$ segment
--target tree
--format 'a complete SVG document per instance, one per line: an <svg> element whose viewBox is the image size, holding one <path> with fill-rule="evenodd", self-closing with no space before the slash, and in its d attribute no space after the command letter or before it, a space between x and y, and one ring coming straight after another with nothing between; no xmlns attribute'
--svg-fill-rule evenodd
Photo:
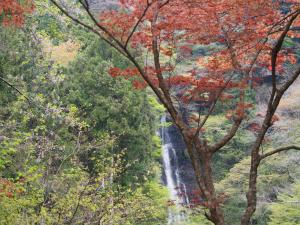
<svg viewBox="0 0 300 225"><path fill-rule="evenodd" d="M105 69L103 73L95 68L112 65L112 61L121 62L118 58L111 57L110 48L106 53L87 48L68 69L60 66L48 58L42 44L42 38L49 34L54 36L52 32L39 25L38 20L45 15L39 11L27 19L20 30L13 27L0 26L0 72L4 79L20 90L23 96L14 95L10 87L0 81L0 218L0 224L21 224L25 221L30 224L136 224L162 224L166 221L167 207L163 203L167 201L167 190L161 187L156 171L160 171L157 156L145 157L146 151L153 154L159 148L152 138L155 134L155 123L148 123L155 115L150 106L150 101L146 93L132 90L129 97L130 82L123 79L114 79L108 76ZM91 113L87 113L91 104L104 106L116 115L107 121L107 114L100 106ZM82 88L80 83L82 74L92 77L86 80L84 93L76 93L77 88ZM93 92L102 88L104 95L112 98L95 99L102 102L95 102ZM97 63L89 65L84 61L92 55ZM101 40L94 40L95 46L106 49ZM107 122L107 126L95 126L96 122ZM54 21L42 20L49 25ZM139 170L139 174L133 174L132 170ZM30 98L30 106L24 97ZM77 67L80 62L87 66ZM73 79L68 79L67 75L73 76ZM137 114L144 110L146 114ZM92 93L85 96L85 91ZM124 106L129 113L124 113ZM96 75L99 82L95 83ZM36 7L40 7L36 1Z"/></svg>
<svg viewBox="0 0 300 225"><path fill-rule="evenodd" d="M117 79L112 78L107 74L107 70L113 65L126 65L126 61L117 54L113 53L106 43L92 38L86 38L85 43L90 43L70 65L69 69L66 72L66 82L65 87L61 89L64 94L67 93L65 102L73 104L80 108L82 113L81 118L85 119L93 133L96 140L98 132L105 130L112 133L118 137L116 144L112 150L117 153L126 149L124 156L127 164L132 164L127 168L122 177L124 183L128 183L132 188L142 181L147 175L147 179L151 179L155 159L152 155L155 148L152 140L155 133L155 123L150 122L157 120L155 114L159 114L150 106L150 97L143 91L139 91L131 90L131 83L121 78ZM88 63L91 61L95 62L92 64Z"/></svg>
<svg viewBox="0 0 300 225"><path fill-rule="evenodd" d="M255 75L269 74L272 81L272 88L266 112L262 123L255 128L256 138L250 150L251 161L247 199L247 207L241 219L241 225L250 224L250 220L256 208L257 198L256 199L257 170L261 161L271 155L291 149L298 149L298 146L288 146L264 154L260 151L260 147L268 130L276 120L275 112L283 95L299 76L300 68L295 64L296 60L293 54L294 48L287 48L284 44L285 39L294 37L298 35L297 26L299 19L300 10L298 1L284 1L258 0L248 1L214 0L210 1L148 0L124 0L117 2L116 6L98 11L91 7L91 2L86 0L79 0L79 5L83 10L81 14L71 8L79 6L66 1L62 5L62 1L51 0L66 16L96 35L106 42L120 54L127 58L131 63L128 68L111 68L110 72L112 76L122 76L131 81L136 89L150 87L164 106L179 129L185 141L188 153L191 159L201 193L209 212L205 216L215 224L224 225L224 216L221 208L222 202L215 191L212 167L212 157L228 144L236 134L242 123L246 121L248 111L252 106L245 98L246 93L255 83ZM218 140L212 143L208 142L205 130L206 122L218 106L223 106L223 114L227 116L232 125L228 132ZM187 63L184 59L200 46L214 46L213 50L197 57L190 56ZM284 73L286 80L280 84L276 78Z"/></svg>

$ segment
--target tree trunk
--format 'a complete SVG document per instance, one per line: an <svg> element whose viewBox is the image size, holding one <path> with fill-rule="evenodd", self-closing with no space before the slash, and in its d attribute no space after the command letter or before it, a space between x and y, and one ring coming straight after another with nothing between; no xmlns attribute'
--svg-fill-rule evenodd
<svg viewBox="0 0 300 225"><path fill-rule="evenodd" d="M224 225L224 215L216 195L215 190L213 179L212 166L212 157L211 153L207 152L204 156L203 165L204 171L203 171L206 188L207 189L209 194L208 194L207 198L208 206L210 213L209 219L215 224L218 225Z"/></svg>
<svg viewBox="0 0 300 225"><path fill-rule="evenodd" d="M256 160L256 156L252 157L251 161L251 166L249 180L249 188L246 196L247 198L247 207L241 219L241 225L249 225L250 223L251 218L256 210L257 198L257 178L259 162L258 163L259 160L260 159Z"/></svg>
<svg viewBox="0 0 300 225"><path fill-rule="evenodd" d="M278 101L277 99L275 107L273 108L271 104L272 102L270 101L267 113L265 118L260 132L251 150L251 164L249 178L248 191L246 196L247 198L247 206L245 211L241 218L241 225L249 225L250 223L251 218L253 215L256 209L257 201L257 185L258 169L260 162L260 157L259 150L263 141L265 136L268 129L271 125L271 120L277 107L279 103L279 99Z"/></svg>
<svg viewBox="0 0 300 225"><path fill-rule="evenodd" d="M200 146L198 142L195 144L192 138L184 138L187 148L194 170L198 185L202 193L202 197L206 204L205 205L209 211L209 215L205 215L208 219L216 225L225 225L224 219L224 215L218 200L216 196L213 179L212 166L212 155L206 147Z"/></svg>

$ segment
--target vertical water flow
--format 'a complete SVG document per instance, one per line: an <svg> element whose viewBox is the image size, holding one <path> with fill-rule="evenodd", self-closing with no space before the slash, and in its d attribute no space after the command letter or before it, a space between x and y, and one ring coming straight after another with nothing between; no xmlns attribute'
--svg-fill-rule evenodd
<svg viewBox="0 0 300 225"><path fill-rule="evenodd" d="M170 194L170 201L174 203L175 208L169 210L168 220L168 224L171 225L179 223L184 221L187 219L185 214L180 210L180 205L187 204L189 203L186 187L182 181L180 177L179 165L178 161L178 157L174 147L173 146L169 134L168 128L163 126L161 130L161 136L163 148L163 163L166 180L166 184L169 190ZM164 125L166 122L166 116L161 117L161 123Z"/></svg>

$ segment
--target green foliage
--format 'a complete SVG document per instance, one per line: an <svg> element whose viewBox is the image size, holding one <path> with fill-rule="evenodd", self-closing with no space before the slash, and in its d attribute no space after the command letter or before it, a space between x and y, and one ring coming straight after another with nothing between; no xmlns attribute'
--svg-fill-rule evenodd
<svg viewBox="0 0 300 225"><path fill-rule="evenodd" d="M198 213L190 214L189 215L189 219L187 224L184 225L200 225L198 224L205 225L212 225L212 223L206 219L203 212Z"/></svg>
<svg viewBox="0 0 300 225"><path fill-rule="evenodd" d="M156 129L152 122L157 118L154 112L152 106L159 107L157 103L151 97L149 101L147 94L141 91L133 90L129 81L122 79L114 79L108 75L107 70L114 64L120 65L125 64L124 60L114 56L114 53L107 50L108 48L105 43L97 41L92 41L88 47L80 53L79 57L73 62L67 72L69 80L66 85L63 94L66 94L65 101L76 105L80 110L81 115L89 126L94 136L100 131L105 130L118 137L118 142L112 151L117 152L126 148L124 157L130 165L125 174L123 181L127 183L135 184L143 180L150 175L153 164L153 160L152 155L156 157L154 153L157 148L157 142L153 143L153 137Z"/></svg>
<svg viewBox="0 0 300 225"><path fill-rule="evenodd" d="M291 151L286 153L282 153L268 158L263 161L259 168L259 173L257 189L258 191L258 202L257 209L252 221L253 224L262 225L270 224L270 218L274 217L273 204L275 204L275 208L280 206L282 203L282 211L285 205L281 200L277 202L277 198L283 199L279 196L284 196L288 195L288 191L292 183L298 183L300 179L299 158L299 153ZM246 204L245 194L246 194L248 180L247 179L249 171L249 157L243 159L244 159L234 165L233 167L223 180L219 181L216 186L219 193L225 193L227 197L224 208L226 223L235 225L240 223L240 217L242 214ZM287 145L286 141L292 137L293 141L299 128L295 122L295 126L285 133L280 132L280 134L276 133L272 134L274 138L272 142L266 142L263 146L262 150L265 152L269 151L277 146L283 146ZM293 144L298 145L297 141ZM273 219L274 225L276 220ZM290 221L288 220L279 220L282 221ZM230 213L234 210L234 214ZM292 216L290 218L298 218Z"/></svg>
<svg viewBox="0 0 300 225"><path fill-rule="evenodd" d="M223 147L222 150L215 154L213 159L214 161L213 165L214 167L215 178L218 182L225 177L225 176L236 163L240 162L243 158L247 156L249 148L251 144L255 137L253 133L244 129L240 129L236 136L229 142L229 144ZM205 127L207 135L207 139L212 143L218 141L220 137L223 137L228 131L232 125L225 117L218 115L211 115L207 121Z"/></svg>
<svg viewBox="0 0 300 225"><path fill-rule="evenodd" d="M41 44L45 35L55 41L63 39L69 35L62 34L63 27L57 27L56 14L51 9L51 15L47 20L45 12L39 10L37 14L33 15L23 30L6 29L0 28L1 43L0 62L1 76L17 86L30 100L30 104L1 81L0 99L0 224L99 224L99 220L103 224L154 225L166 223L167 208L165 203L168 197L167 190L159 184L160 176L160 167L158 163L161 152L160 143L155 134L157 120L161 111L159 104L145 92L132 90L130 83L125 80L115 80L109 77L105 70L114 63L126 65L114 52L106 50L107 46L100 42L95 42L91 49L82 44L82 51L77 60L66 69L48 60ZM37 23L38 18L42 18L43 24Z"/></svg>
<svg viewBox="0 0 300 225"><path fill-rule="evenodd" d="M271 204L270 208L271 212L270 218L270 222L268 222L268 225L291 225L300 224L300 206L299 208L300 200L300 184L299 182L295 184L294 184L292 188L292 191L288 194L279 194L277 201Z"/></svg>

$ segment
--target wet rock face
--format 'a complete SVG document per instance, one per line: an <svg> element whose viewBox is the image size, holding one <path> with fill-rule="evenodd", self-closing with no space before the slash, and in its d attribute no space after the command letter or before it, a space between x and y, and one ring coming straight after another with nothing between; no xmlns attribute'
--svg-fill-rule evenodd
<svg viewBox="0 0 300 225"><path fill-rule="evenodd" d="M175 150L173 151L170 150L170 162L173 174L173 179L176 180L176 171L178 171L178 175L181 183L185 185L187 197L190 198L191 192L197 188L195 177L191 162L186 151L185 143L178 129L174 124L168 127L161 128L160 133L162 136L162 128L169 137L162 140L169 143L161 143L164 144L169 144ZM166 176L164 172L163 174L162 179L165 185L166 183ZM177 188L179 193L181 193L184 191L182 186ZM171 122L171 120L167 118L167 122Z"/></svg>
<svg viewBox="0 0 300 225"><path fill-rule="evenodd" d="M175 150L177 154L177 157L179 169L179 173L181 178L186 185L188 190L191 190L195 188L195 181L194 177L195 177L191 162L186 152L186 149L184 141L177 127L173 125L169 129L170 139ZM175 160L173 157L171 162L174 166Z"/></svg>

